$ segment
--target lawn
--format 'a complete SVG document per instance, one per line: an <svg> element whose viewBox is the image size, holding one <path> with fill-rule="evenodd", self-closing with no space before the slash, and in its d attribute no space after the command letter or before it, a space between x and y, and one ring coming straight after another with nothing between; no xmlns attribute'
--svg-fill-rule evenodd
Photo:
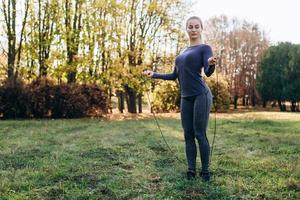
<svg viewBox="0 0 300 200"><path fill-rule="evenodd" d="M162 139L154 121L150 116L133 117L121 120L80 119L70 120L24 120L0 121L0 199L128 199L268 199L300 199L300 114L267 112L254 113L250 112L241 114L221 114L218 119L216 140L212 158L211 169L213 176L209 184L202 182L200 178L190 182L185 179L185 164L176 160L176 156L185 161L184 142L180 121L178 117L168 116L160 116L159 121L163 132L173 152L169 151ZM208 132L209 140L212 141L214 125L212 114ZM197 166L201 165L198 158Z"/></svg>

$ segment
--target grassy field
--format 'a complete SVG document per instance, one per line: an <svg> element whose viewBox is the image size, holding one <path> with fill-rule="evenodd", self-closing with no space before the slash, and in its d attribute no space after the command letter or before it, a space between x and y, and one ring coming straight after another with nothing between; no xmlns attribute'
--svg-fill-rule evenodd
<svg viewBox="0 0 300 200"><path fill-rule="evenodd" d="M300 199L300 114L284 113L266 113L221 114L217 124L218 128L211 166L213 175L212 180L209 184L204 183L199 179L189 181L185 179L185 165L177 160L164 143L152 118L145 116L122 120L107 120L87 119L65 120L30 120L0 121L0 199L132 199L273 199ZM162 129L174 153L181 159L185 160L184 145L181 125L178 116L159 117ZM214 124L212 118L209 125L208 136L212 140Z"/></svg>

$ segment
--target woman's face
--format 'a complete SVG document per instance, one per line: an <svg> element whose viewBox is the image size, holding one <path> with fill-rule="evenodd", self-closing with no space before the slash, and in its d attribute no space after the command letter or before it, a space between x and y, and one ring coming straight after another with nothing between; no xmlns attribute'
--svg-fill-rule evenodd
<svg viewBox="0 0 300 200"><path fill-rule="evenodd" d="M193 40L196 39L200 38L202 30L201 25L199 20L195 19L190 19L187 23L187 32L189 36L189 38Z"/></svg>

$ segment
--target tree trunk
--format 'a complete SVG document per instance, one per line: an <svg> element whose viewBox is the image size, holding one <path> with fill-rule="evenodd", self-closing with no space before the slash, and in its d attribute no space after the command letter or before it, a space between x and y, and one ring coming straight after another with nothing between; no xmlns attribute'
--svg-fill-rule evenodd
<svg viewBox="0 0 300 200"><path fill-rule="evenodd" d="M74 83L76 82L76 78L77 70L74 61L75 56L78 55L80 33L81 31L82 11L81 7L83 2L78 0L75 1L75 6L74 10L73 17L71 17L72 1L66 0L65 3L65 24L67 33L66 34L66 41L68 60L68 66L70 70L67 75L67 82L70 83Z"/></svg>
<svg viewBox="0 0 300 200"><path fill-rule="evenodd" d="M253 107L256 106L256 98L254 94L251 99L251 102Z"/></svg>
<svg viewBox="0 0 300 200"><path fill-rule="evenodd" d="M128 112L131 113L137 113L136 104L136 91L133 89L127 86L125 86L125 90L127 95L126 101L127 99L127 104Z"/></svg>
<svg viewBox="0 0 300 200"><path fill-rule="evenodd" d="M263 100L263 108L266 108L267 102L268 101Z"/></svg>
<svg viewBox="0 0 300 200"><path fill-rule="evenodd" d="M122 91L117 91L118 103L118 109L120 113L123 113L124 111L124 106L125 108L124 103L124 92Z"/></svg>
<svg viewBox="0 0 300 200"><path fill-rule="evenodd" d="M280 109L280 111L286 111L286 106L284 102L283 104L281 100L278 100L278 104Z"/></svg>
<svg viewBox="0 0 300 200"><path fill-rule="evenodd" d="M141 113L142 113L142 95L140 92L138 95L138 112Z"/></svg>
<svg viewBox="0 0 300 200"><path fill-rule="evenodd" d="M9 81L10 80L14 80L15 78L14 67L15 69L15 54L14 50L10 50L8 54L8 65L7 72Z"/></svg>
<svg viewBox="0 0 300 200"><path fill-rule="evenodd" d="M77 82L76 81L76 68L75 68L71 65L75 65L74 61L74 57L75 53L73 53L73 52L69 50L68 54L67 52L68 58L67 66L68 64L68 66L71 70L68 72L67 77L67 82L68 84L73 83Z"/></svg>
<svg viewBox="0 0 300 200"><path fill-rule="evenodd" d="M278 105L280 109L280 111L283 111L282 105L280 100L278 100Z"/></svg>
<svg viewBox="0 0 300 200"><path fill-rule="evenodd" d="M234 97L234 109L237 109L237 105L238 97L236 94Z"/></svg>
<svg viewBox="0 0 300 200"><path fill-rule="evenodd" d="M67 78L67 83L75 83L76 81L76 72L72 71L68 73Z"/></svg>
<svg viewBox="0 0 300 200"><path fill-rule="evenodd" d="M112 112L112 99L113 93L112 95L112 90L110 87L108 92L109 96L109 110L111 114Z"/></svg>
<svg viewBox="0 0 300 200"><path fill-rule="evenodd" d="M253 107L256 106L256 98L254 89L252 89L251 102Z"/></svg>
<svg viewBox="0 0 300 200"><path fill-rule="evenodd" d="M246 104L246 99L244 95L242 98L242 105L245 106Z"/></svg>
<svg viewBox="0 0 300 200"><path fill-rule="evenodd" d="M292 112L296 112L296 101L291 101L291 110Z"/></svg>
<svg viewBox="0 0 300 200"><path fill-rule="evenodd" d="M7 68L7 72L8 80L13 81L15 81L16 77L15 76L15 68L16 48L16 1L8 1L7 9L4 5L5 5L5 2L3 0L3 9L6 25L7 31L8 47Z"/></svg>

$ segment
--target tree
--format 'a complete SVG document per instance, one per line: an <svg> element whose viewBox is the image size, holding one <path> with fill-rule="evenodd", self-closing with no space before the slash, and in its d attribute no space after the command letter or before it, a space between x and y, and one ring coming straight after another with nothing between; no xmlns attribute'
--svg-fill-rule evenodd
<svg viewBox="0 0 300 200"><path fill-rule="evenodd" d="M279 45L271 46L266 53L262 60L260 72L259 77L258 88L261 95L264 101L269 101L274 100L278 101L279 106L281 111L286 111L286 107L285 102L287 100L291 101L291 110L294 111L296 110L296 102L299 101L299 86L300 70L299 45L294 45L287 42L277 44Z"/></svg>
<svg viewBox="0 0 300 200"><path fill-rule="evenodd" d="M207 43L213 46L215 54L220 57L220 63L222 63L221 69L221 73L228 81L230 90L231 98L235 108L237 109L238 99L242 98L243 105L249 105L249 98L254 107L259 97L256 88L256 80L261 58L268 46L268 42L263 31L261 31L257 25L246 21L241 21L235 18L230 20L225 16L210 18L206 23L207 28L206 28L204 33Z"/></svg>
<svg viewBox="0 0 300 200"><path fill-rule="evenodd" d="M20 37L18 47L17 44L17 37L16 26L17 22L16 5L16 0L2 0L2 12L3 10L6 31L8 48L7 56L8 60L7 65L7 76L9 80L15 81L18 77L18 70L20 61L22 46L24 31L26 23L28 11L29 4L29 0L26 0L24 3L25 13L22 21ZM17 59L17 63L15 63L16 61L16 57Z"/></svg>
<svg viewBox="0 0 300 200"><path fill-rule="evenodd" d="M287 67L285 71L286 80L285 85L285 93L287 100L291 101L291 111L296 112L294 111L299 111L299 102L297 107L296 103L300 101L300 90L299 92L300 85L300 81L299 83L300 77L300 45L292 45L291 49L289 53L289 62Z"/></svg>
<svg viewBox="0 0 300 200"><path fill-rule="evenodd" d="M181 1L177 0L154 0L156 1L148 0L129 0L124 4L128 5L128 13L127 26L129 27L126 36L126 41L128 52L127 56L128 54L129 74L132 68L134 68L143 64L145 59L145 52L146 48L150 46L151 42L156 38L158 31L168 24L170 20L170 13L172 8L179 5ZM137 96L138 98L139 112L142 112L141 108L142 94L137 93L135 88L125 85L125 90L127 94L127 99L128 111L132 113L136 113Z"/></svg>
<svg viewBox="0 0 300 200"><path fill-rule="evenodd" d="M27 29L25 29L26 36L25 41L25 51L27 51L27 59L29 62L27 67L34 68L35 61L38 65L38 69L37 69L39 77L43 76L46 77L48 72L47 71L49 67L49 60L51 52L50 51L53 44L54 38L54 34L58 29L57 24L58 26L58 10L57 8L59 5L57 0L37 0L36 2L32 0L29 6L29 17Z"/></svg>
<svg viewBox="0 0 300 200"><path fill-rule="evenodd" d="M75 0L75 2L69 0L65 0L65 6L64 4L65 14L65 19L64 17L65 24L65 28L66 26L65 32L67 51L67 64L68 70L67 77L68 83L74 83L76 80L77 69L76 68L76 64L74 61L75 58L78 54L79 47L80 41L80 35L82 28L82 6L84 2L83 0Z"/></svg>

